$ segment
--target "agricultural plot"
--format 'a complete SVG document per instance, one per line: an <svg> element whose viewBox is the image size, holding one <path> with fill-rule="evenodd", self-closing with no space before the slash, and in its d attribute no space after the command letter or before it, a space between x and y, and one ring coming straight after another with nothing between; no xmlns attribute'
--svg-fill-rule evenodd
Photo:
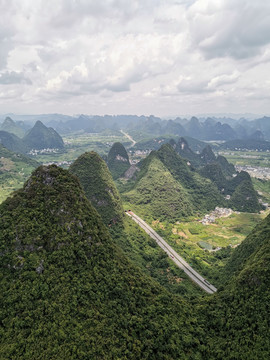
<svg viewBox="0 0 270 360"><path fill-rule="evenodd" d="M215 281L218 276L215 276L225 264L227 259L234 250L260 221L266 216L267 212L259 214L243 213L233 213L231 216L217 219L214 224L204 225L200 223L200 218L173 224L166 222L153 221L151 225L185 260L189 262L192 267L206 276L216 285L219 285Z"/></svg>
<svg viewBox="0 0 270 360"><path fill-rule="evenodd" d="M53 162L57 164L66 168L84 152L93 151L97 152L100 156L106 156L114 142L120 142L124 144L124 146L129 146L131 143L122 133L118 132L106 132L97 134L89 133L78 133L70 134L62 136L65 144L65 149L56 153L41 154L34 157L36 160L42 163L48 163Z"/></svg>

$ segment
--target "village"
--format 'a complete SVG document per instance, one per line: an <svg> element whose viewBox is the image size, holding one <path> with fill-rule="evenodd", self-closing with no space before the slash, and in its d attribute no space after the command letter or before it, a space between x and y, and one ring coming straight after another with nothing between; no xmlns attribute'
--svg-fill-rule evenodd
<svg viewBox="0 0 270 360"><path fill-rule="evenodd" d="M208 225L213 224L216 220L217 219L222 217L226 217L230 216L233 212L233 210L229 208L224 208L216 207L214 211L213 210L210 214L206 214L202 220L199 221L204 225Z"/></svg>
<svg viewBox="0 0 270 360"><path fill-rule="evenodd" d="M268 167L256 167L248 165L242 166L237 165L236 167L235 165L236 170L240 172L240 171L244 171L248 172L251 177L254 177L259 179L268 180L270 179L270 168Z"/></svg>

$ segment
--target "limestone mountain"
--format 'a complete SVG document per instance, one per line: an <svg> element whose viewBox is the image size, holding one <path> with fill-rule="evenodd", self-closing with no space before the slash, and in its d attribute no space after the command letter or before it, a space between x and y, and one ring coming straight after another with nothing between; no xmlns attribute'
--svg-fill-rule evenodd
<svg viewBox="0 0 270 360"><path fill-rule="evenodd" d="M125 171L130 167L129 157L125 148L120 142L115 142L117 143L114 143L109 152L108 155L107 163L112 175L113 179L116 179L124 175Z"/></svg>
<svg viewBox="0 0 270 360"><path fill-rule="evenodd" d="M4 121L1 125L1 130L11 133L21 138L24 136L25 132L26 131L9 117L6 117Z"/></svg>
<svg viewBox="0 0 270 360"><path fill-rule="evenodd" d="M199 170L199 173L206 178L210 179L218 188L225 197L231 197L227 202L227 206L232 207L234 210L244 212L257 212L263 209L259 203L258 199L258 195L254 188L250 175L246 172L242 171L238 173L233 177L229 176L225 176L227 169L227 175L230 170L234 170L229 166L221 158L221 161L208 164Z"/></svg>
<svg viewBox="0 0 270 360"><path fill-rule="evenodd" d="M216 162L221 166L222 170L223 173L225 177L228 176L230 177L234 175L233 174L237 173L236 172L235 168L233 164L228 162L228 161L224 156L218 155L216 159Z"/></svg>
<svg viewBox="0 0 270 360"><path fill-rule="evenodd" d="M11 151L19 153L25 154L29 151L29 147L25 143L24 141L14 134L10 133L6 131L0 131L0 144L1 144L5 147Z"/></svg>
<svg viewBox="0 0 270 360"><path fill-rule="evenodd" d="M41 121L37 121L32 129L25 135L23 139L24 141L30 149L38 149L55 148L60 149L64 148L64 143L62 138L53 128L49 127L49 128L44 125Z"/></svg>
<svg viewBox="0 0 270 360"><path fill-rule="evenodd" d="M206 304L207 308L207 315L205 319L207 339L208 347L205 354L205 358L210 359L267 359L270 355L269 299L270 292L270 216L269 214L235 250L223 271L223 280L226 285Z"/></svg>
<svg viewBox="0 0 270 360"><path fill-rule="evenodd" d="M103 359L180 359L193 359L199 356L202 350L200 345L201 331L196 324L196 317L190 305L178 297L173 296L146 276L126 258L120 250L112 241L106 228L97 212L87 199L79 183L78 179L67 171L53 165L39 167L21 189L0 205L0 277L1 281L0 308L1 325L0 332L0 358L5 359Z"/></svg>
<svg viewBox="0 0 270 360"><path fill-rule="evenodd" d="M135 183L132 189L123 195L128 202L136 207L139 212L143 211L150 214L154 217L162 219L174 220L191 215L197 212L207 211L215 208L215 206L223 204L223 198L214 184L210 181L202 177L190 167L184 159L179 156L169 144L165 144L157 151L153 151L143 162Z"/></svg>
<svg viewBox="0 0 270 360"><path fill-rule="evenodd" d="M78 177L88 199L100 214L105 224L111 224L122 221L124 211L122 207L120 196L116 188L109 170L104 160L96 153L92 151L83 154L70 166L69 171Z"/></svg>
<svg viewBox="0 0 270 360"><path fill-rule="evenodd" d="M199 155L200 154L195 153L190 147L187 140L185 138L181 137L180 138L177 143L175 149L178 154L183 158L188 160L193 166L197 167L203 164L201 163L203 162Z"/></svg>
<svg viewBox="0 0 270 360"><path fill-rule="evenodd" d="M215 162L216 158L215 154L214 154L210 145L207 145L203 150L200 155L200 157L202 161L204 164L208 164L214 162Z"/></svg>
<svg viewBox="0 0 270 360"><path fill-rule="evenodd" d="M237 186L231 197L230 204L231 207L236 210L244 212L258 212L263 209L258 200L258 196L256 191L255 191L251 180L244 180Z"/></svg>
<svg viewBox="0 0 270 360"><path fill-rule="evenodd" d="M226 189L227 181L224 175L221 167L220 164L216 163L210 163L212 164L208 164L202 168L199 171L201 175L209 179L214 183L216 184L219 190L224 192L225 187Z"/></svg>

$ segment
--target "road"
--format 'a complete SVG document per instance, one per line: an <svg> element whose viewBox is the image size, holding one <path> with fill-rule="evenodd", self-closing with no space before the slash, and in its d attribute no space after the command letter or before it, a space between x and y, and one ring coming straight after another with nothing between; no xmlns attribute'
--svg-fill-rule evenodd
<svg viewBox="0 0 270 360"><path fill-rule="evenodd" d="M168 255L175 264L185 272L190 278L193 281L205 291L210 294L216 293L217 289L212 285L191 267L168 243L160 236L146 223L139 217L131 211L127 211L126 214L132 218L142 229L154 239L157 243Z"/></svg>
<svg viewBox="0 0 270 360"><path fill-rule="evenodd" d="M133 147L136 143L136 142L130 135L126 133L122 130L119 131L128 138L132 143L131 147Z"/></svg>

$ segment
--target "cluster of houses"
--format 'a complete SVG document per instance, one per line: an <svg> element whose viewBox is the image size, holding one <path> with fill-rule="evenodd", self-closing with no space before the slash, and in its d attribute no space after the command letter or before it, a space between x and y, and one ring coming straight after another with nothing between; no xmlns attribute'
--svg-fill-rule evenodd
<svg viewBox="0 0 270 360"><path fill-rule="evenodd" d="M43 149L31 149L28 153L29 155L36 156L42 154L54 153L58 153L59 151L59 149L55 148L45 148Z"/></svg>
<svg viewBox="0 0 270 360"><path fill-rule="evenodd" d="M233 212L233 210L229 208L224 208L216 207L214 211L213 210L210 214L206 214L202 220L199 221L204 225L208 225L213 223L217 220L216 219L223 217L227 217L230 216Z"/></svg>

